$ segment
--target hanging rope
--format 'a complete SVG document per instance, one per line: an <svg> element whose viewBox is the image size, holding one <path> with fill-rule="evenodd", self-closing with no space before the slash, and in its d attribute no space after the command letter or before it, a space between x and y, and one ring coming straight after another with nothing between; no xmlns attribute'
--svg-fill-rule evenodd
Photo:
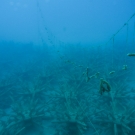
<svg viewBox="0 0 135 135"><path fill-rule="evenodd" d="M115 73L114 68L114 37L115 37L114 35L112 42L113 40L112 47L112 71L109 72L110 76L111 75Z"/></svg>
<svg viewBox="0 0 135 135"><path fill-rule="evenodd" d="M114 67L114 38L113 36L113 40L112 51L112 70Z"/></svg>
<svg viewBox="0 0 135 135"><path fill-rule="evenodd" d="M133 50L135 50L134 46L135 42L135 21L134 23L134 27L133 40Z"/></svg>
<svg viewBox="0 0 135 135"><path fill-rule="evenodd" d="M135 56L135 49L133 47L134 53L128 53L127 56ZM134 24L134 28L133 41L133 46L134 44L135 32L135 22Z"/></svg>
<svg viewBox="0 0 135 135"><path fill-rule="evenodd" d="M129 27L128 29L128 24L126 24L127 26L127 34L126 39L125 52L125 66L127 62L127 57L126 56L127 52L128 40L128 31Z"/></svg>
<svg viewBox="0 0 135 135"><path fill-rule="evenodd" d="M127 51L128 47L127 49L128 43L128 31L129 27L128 29L128 23L126 24L127 26L127 33L126 40L125 51L124 55L125 53L124 57L125 55L124 60L125 66L124 64L122 69L125 70L127 70L127 56L126 58Z"/></svg>

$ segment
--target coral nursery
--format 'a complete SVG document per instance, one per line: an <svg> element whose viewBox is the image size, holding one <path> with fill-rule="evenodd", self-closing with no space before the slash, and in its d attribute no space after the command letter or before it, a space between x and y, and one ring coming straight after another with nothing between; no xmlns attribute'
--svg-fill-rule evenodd
<svg viewBox="0 0 135 135"><path fill-rule="evenodd" d="M25 135L29 134L36 135L85 135L89 134L98 135L134 135L135 131L135 106L134 101L135 95L134 74L135 76L133 59L127 56L125 58L125 53L123 50L120 54L117 48L115 48L113 58L113 65L112 62L112 56L109 51L106 51L102 46L94 47L90 47L79 44L74 45L68 44L68 45L53 47L55 46L41 46L43 47L35 46L31 43L25 45L20 43L8 42L1 42L0 55L1 55L0 70L0 112L1 117L0 124L0 135ZM124 64L128 65L127 69L123 69Z"/></svg>
<svg viewBox="0 0 135 135"><path fill-rule="evenodd" d="M133 0L76 0L0 0L0 135L135 135L135 10L135 1Z"/></svg>

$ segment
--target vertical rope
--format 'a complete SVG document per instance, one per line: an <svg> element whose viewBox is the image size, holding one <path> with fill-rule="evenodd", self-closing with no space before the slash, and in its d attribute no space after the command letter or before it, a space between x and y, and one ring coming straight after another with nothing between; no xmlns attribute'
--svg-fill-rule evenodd
<svg viewBox="0 0 135 135"><path fill-rule="evenodd" d="M127 34L126 39L125 52L125 65L127 65L126 62L127 64L127 60L126 57L127 59L126 53L127 55L127 51L128 41L128 23L126 24L127 26Z"/></svg>
<svg viewBox="0 0 135 135"><path fill-rule="evenodd" d="M135 44L135 21L134 23L134 27L133 40L133 50L135 50L135 46L134 48Z"/></svg>
<svg viewBox="0 0 135 135"><path fill-rule="evenodd" d="M113 39L112 52L112 69L114 69L114 40L115 34L113 38Z"/></svg>
<svg viewBox="0 0 135 135"><path fill-rule="evenodd" d="M102 51L104 59L103 58L104 62L104 72L105 74L108 70L108 64L106 63L109 63L108 59L109 53L110 50L109 49L110 44L106 46L103 46L102 49L104 51ZM108 50L109 50L108 52L107 50Z"/></svg>

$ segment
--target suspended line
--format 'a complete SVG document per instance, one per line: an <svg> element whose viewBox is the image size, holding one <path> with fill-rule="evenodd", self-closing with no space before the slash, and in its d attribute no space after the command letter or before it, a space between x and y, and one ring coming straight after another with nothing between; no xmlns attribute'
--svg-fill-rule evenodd
<svg viewBox="0 0 135 135"><path fill-rule="evenodd" d="M107 41L106 46L110 41L111 39L112 41L113 37L114 37L125 27L128 23L135 15L135 12L128 20L125 24L124 22L124 24L112 37Z"/></svg>

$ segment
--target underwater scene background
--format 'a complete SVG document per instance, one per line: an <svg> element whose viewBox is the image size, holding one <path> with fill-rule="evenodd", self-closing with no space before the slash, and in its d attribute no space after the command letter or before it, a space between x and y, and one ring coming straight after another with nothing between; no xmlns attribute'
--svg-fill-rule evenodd
<svg viewBox="0 0 135 135"><path fill-rule="evenodd" d="M0 60L0 135L91 135L135 135L135 7L135 2L131 0L118 1L114 0L84 0L40 0L1 0L0 3Z"/></svg>

